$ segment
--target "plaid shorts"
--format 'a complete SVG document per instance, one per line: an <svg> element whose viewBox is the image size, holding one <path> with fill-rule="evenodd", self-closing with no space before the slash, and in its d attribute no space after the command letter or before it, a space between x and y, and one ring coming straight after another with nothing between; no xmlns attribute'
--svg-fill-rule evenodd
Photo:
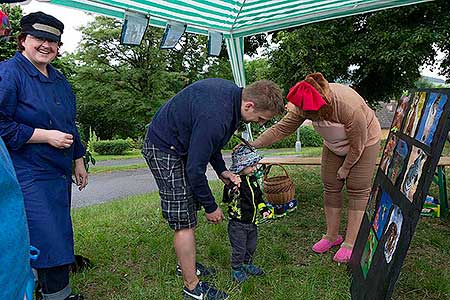
<svg viewBox="0 0 450 300"><path fill-rule="evenodd" d="M197 221L197 214L198 206L195 200L190 186L187 179L185 168L185 162L182 157L164 152L155 147L152 143L146 141L142 153L155 179L159 189L163 217L167 220L170 227L175 230L187 228L195 228Z"/></svg>

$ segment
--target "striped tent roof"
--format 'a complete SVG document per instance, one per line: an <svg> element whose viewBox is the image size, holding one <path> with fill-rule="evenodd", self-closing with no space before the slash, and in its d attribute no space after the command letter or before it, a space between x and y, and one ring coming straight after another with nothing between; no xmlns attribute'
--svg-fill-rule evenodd
<svg viewBox="0 0 450 300"><path fill-rule="evenodd" d="M164 28L168 20L178 21L189 25L187 31L200 34L207 34L208 30L222 32L227 37L243 37L259 33L282 29L319 21L406 5L429 1L432 0L44 0L52 3L123 19L125 11L141 12L150 15L150 25Z"/></svg>

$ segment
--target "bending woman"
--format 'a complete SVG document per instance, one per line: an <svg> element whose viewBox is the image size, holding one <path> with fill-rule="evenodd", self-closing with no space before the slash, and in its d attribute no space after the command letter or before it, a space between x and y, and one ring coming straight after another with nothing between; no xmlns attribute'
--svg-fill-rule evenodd
<svg viewBox="0 0 450 300"><path fill-rule="evenodd" d="M350 87L334 83L328 83L321 73L313 73L291 88L287 97L288 103L286 107L287 113L283 119L263 133L251 144L257 148L266 147L290 135L307 119L312 120L314 128L324 139L322 156L321 175L324 187L324 202L327 227L327 233L312 248L315 253L324 253L336 246L341 246L333 258L335 262L346 263L350 258L370 192L373 173L375 168L381 133L380 125L373 110L369 108L362 97ZM345 183L349 197L347 231L344 239L339 233L340 220L343 204L343 195L342 190Z"/></svg>

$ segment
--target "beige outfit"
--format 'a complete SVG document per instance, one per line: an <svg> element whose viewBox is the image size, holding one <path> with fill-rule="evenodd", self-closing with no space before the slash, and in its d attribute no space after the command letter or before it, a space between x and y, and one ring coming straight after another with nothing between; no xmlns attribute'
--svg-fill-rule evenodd
<svg viewBox="0 0 450 300"><path fill-rule="evenodd" d="M331 111L325 120L313 121L313 125L316 130L324 139L324 143L322 159L322 178L324 185L324 200L327 207L342 208L342 189L344 184L344 180L337 180L337 173L340 168L347 175L346 181L349 196L349 209L356 210L364 210L367 202L371 187L372 176L375 168L381 134L380 124L373 110L367 105L362 97L349 87L334 83L328 84L323 77L319 77L320 92L322 96L331 107ZM252 144L257 148L264 147L272 144L293 133L308 117L311 113L297 107L287 112L285 117L262 134Z"/></svg>

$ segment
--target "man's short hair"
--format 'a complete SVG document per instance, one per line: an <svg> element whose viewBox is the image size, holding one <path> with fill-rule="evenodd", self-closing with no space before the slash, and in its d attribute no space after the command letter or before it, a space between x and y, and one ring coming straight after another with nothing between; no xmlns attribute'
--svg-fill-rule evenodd
<svg viewBox="0 0 450 300"><path fill-rule="evenodd" d="M260 80L244 88L243 93L243 101L250 101L255 104L255 108L259 111L271 111L275 113L275 115L281 115L284 111L284 106L282 92L278 85L273 82L269 80Z"/></svg>

